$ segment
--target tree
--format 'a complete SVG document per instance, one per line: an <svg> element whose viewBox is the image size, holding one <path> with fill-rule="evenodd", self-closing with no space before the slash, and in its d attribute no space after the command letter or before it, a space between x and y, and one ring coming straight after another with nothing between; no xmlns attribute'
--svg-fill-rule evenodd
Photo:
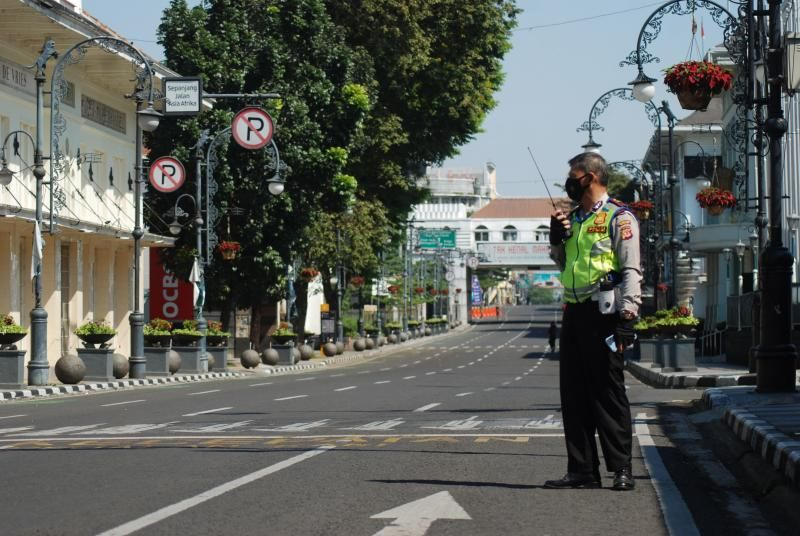
<svg viewBox="0 0 800 536"><path fill-rule="evenodd" d="M614 169L609 169L608 174L609 174L608 189L609 195L626 203L634 201L634 193L635 189L630 176L622 171Z"/></svg>

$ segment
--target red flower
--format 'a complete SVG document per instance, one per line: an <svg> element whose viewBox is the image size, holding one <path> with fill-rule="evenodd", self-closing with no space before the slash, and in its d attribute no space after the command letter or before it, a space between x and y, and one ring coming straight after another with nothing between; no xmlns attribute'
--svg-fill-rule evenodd
<svg viewBox="0 0 800 536"><path fill-rule="evenodd" d="M439 294L445 295L445 296L449 294L449 290L447 289L443 289L439 291L441 293Z"/></svg>
<svg viewBox="0 0 800 536"><path fill-rule="evenodd" d="M414 291L415 291L416 294L421 294L425 292L425 289L421 287L415 287Z"/></svg>
<svg viewBox="0 0 800 536"><path fill-rule="evenodd" d="M366 279L362 276L353 276L350 280L350 284L355 287L359 287L363 285Z"/></svg>
<svg viewBox="0 0 800 536"><path fill-rule="evenodd" d="M310 281L314 279L319 273L317 269L312 267L309 267L301 269L300 274L301 279L306 281Z"/></svg>
<svg viewBox="0 0 800 536"><path fill-rule="evenodd" d="M673 66L665 70L664 82L672 93L678 93L686 90L697 91L709 91L713 96L731 88L733 77L731 72L714 63L703 61L687 61Z"/></svg>
<svg viewBox="0 0 800 536"><path fill-rule="evenodd" d="M395 294L399 291L399 286L395 285L389 285L387 288L387 289L390 293Z"/></svg>
<svg viewBox="0 0 800 536"><path fill-rule="evenodd" d="M705 208L713 206L730 207L735 207L737 203L736 198L731 191L722 189L717 187L709 187L699 191L696 195L696 199L701 207Z"/></svg>
<svg viewBox="0 0 800 536"><path fill-rule="evenodd" d="M456 288L456 293L460 294L462 291L462 289L460 288Z"/></svg>
<svg viewBox="0 0 800 536"><path fill-rule="evenodd" d="M652 210L654 208L654 204L652 201L644 200L640 200L628 204L628 207L633 210L636 211Z"/></svg>
<svg viewBox="0 0 800 536"><path fill-rule="evenodd" d="M241 243L234 241L222 241L218 244L217 248L220 252L224 252L231 251L235 253L241 250Z"/></svg>

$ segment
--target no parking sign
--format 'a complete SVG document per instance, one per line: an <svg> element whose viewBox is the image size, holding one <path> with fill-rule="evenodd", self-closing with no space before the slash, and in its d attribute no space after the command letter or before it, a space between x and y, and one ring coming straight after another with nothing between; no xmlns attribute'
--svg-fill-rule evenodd
<svg viewBox="0 0 800 536"><path fill-rule="evenodd" d="M171 157L161 157L152 162L149 172L149 180L152 186L157 190L161 192L168 193L176 191L182 186L185 181L186 177L184 166L177 158Z"/></svg>
<svg viewBox="0 0 800 536"><path fill-rule="evenodd" d="M266 111L257 107L248 107L239 111L233 119L231 128L233 137L238 144L246 149L255 150L263 148L271 141L274 131L274 127L272 119Z"/></svg>

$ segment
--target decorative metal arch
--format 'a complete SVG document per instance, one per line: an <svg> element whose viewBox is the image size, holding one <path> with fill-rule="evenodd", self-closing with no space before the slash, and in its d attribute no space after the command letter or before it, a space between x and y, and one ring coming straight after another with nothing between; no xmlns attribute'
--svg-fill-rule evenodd
<svg viewBox="0 0 800 536"><path fill-rule="evenodd" d="M590 110L589 117L581 126L576 129L576 132L589 131L589 139L588 144L594 143L593 136L593 131L604 131L604 128L596 120L608 107L612 97L616 97L627 101L631 101L635 100L633 93L631 88L615 88L601 95L593 104ZM654 126L660 129L661 124L658 110L652 102L647 102L645 105L645 110L649 119Z"/></svg>
<svg viewBox="0 0 800 536"><path fill-rule="evenodd" d="M51 119L50 138L51 148L50 171L50 233L54 231L55 221L60 209L66 206L66 197L59 183L69 166L65 154L61 151L60 138L66 130L67 123L60 106L68 93L68 85L64 77L64 72L67 66L79 63L91 48L95 47L110 53L129 57L134 66L136 78L134 98L141 99L144 91L147 90L147 101L151 106L154 99L153 70L149 61L136 47L118 38L107 36L97 36L77 43L64 53L56 64L51 81Z"/></svg>
<svg viewBox="0 0 800 536"><path fill-rule="evenodd" d="M622 168L630 174L642 182L648 183L651 181L647 178L646 174L639 166L634 163L637 161L630 160L625 161L616 161L608 163L608 168Z"/></svg>
<svg viewBox="0 0 800 536"><path fill-rule="evenodd" d="M723 29L723 43L731 58L739 68L732 90L732 99L736 106L735 118L723 132L729 143L737 147L737 158L734 167L736 178L735 186L737 198L745 200L748 196L748 172L747 159L749 151L748 130L748 89L751 85L749 69L746 68L748 60L748 26L745 22L748 14L745 0L731 2L738 6L738 17L719 4L710 0L673 0L660 6L647 18L638 35L636 49L619 63L620 67L627 65L634 65L638 68L639 78L644 77L643 65L649 63L657 63L661 60L647 50L647 46L657 38L661 31L663 18L667 15L691 15L698 7L708 11L715 23Z"/></svg>

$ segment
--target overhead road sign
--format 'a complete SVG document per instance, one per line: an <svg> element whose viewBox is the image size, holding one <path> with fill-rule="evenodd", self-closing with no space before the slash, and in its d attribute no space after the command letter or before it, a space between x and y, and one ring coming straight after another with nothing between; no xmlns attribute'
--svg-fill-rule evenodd
<svg viewBox="0 0 800 536"><path fill-rule="evenodd" d="M423 249L456 249L456 231L448 229L419 229L419 247Z"/></svg>
<svg viewBox="0 0 800 536"><path fill-rule="evenodd" d="M149 180L151 185L157 190L161 192L168 193L176 191L182 186L185 181L186 177L184 166L177 158L171 157L161 157L152 162L149 172Z"/></svg>
<svg viewBox="0 0 800 536"><path fill-rule="evenodd" d="M272 119L266 111L257 107L248 107L239 111L235 116L232 122L232 134L235 141L241 146L246 149L253 150L261 149L271 142L274 131L274 127Z"/></svg>

